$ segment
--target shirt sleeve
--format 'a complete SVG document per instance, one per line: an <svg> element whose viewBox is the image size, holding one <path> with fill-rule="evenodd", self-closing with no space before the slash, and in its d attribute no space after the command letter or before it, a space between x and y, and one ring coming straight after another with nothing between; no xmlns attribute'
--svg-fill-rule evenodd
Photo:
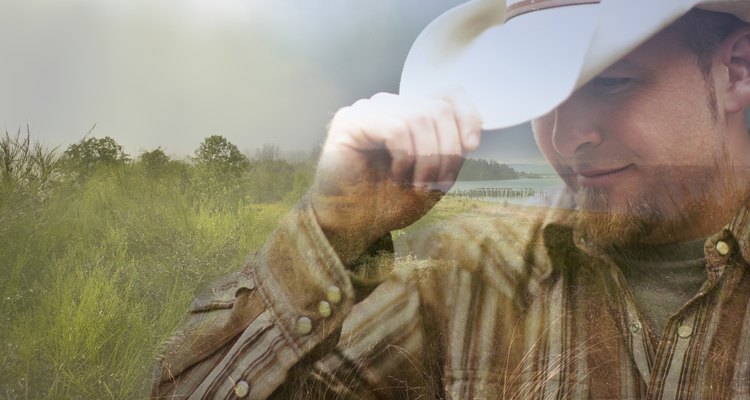
<svg viewBox="0 0 750 400"><path fill-rule="evenodd" d="M342 325L356 303L367 296L389 275L392 264L392 243L387 239L378 242L365 260L347 268L343 265L320 229L308 202L304 201L285 218L260 252L244 269L215 283L190 306L188 320L166 345L156 368L152 398L237 398L260 399L268 398L290 379L290 371L312 371L314 364L335 349L341 334ZM379 257L374 254L390 247L391 257Z"/></svg>

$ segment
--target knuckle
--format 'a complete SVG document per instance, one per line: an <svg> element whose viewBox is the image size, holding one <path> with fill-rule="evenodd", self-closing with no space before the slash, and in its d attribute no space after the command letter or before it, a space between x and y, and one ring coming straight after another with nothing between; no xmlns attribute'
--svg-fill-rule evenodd
<svg viewBox="0 0 750 400"><path fill-rule="evenodd" d="M337 135L339 131L341 131L344 125L346 120L348 120L348 112L342 109L337 112L332 119L328 125L327 133L329 137Z"/></svg>
<svg viewBox="0 0 750 400"><path fill-rule="evenodd" d="M398 97L399 96L390 93L384 92L378 92L371 97L372 100L391 99Z"/></svg>
<svg viewBox="0 0 750 400"><path fill-rule="evenodd" d="M371 102L371 100L369 99L360 99L356 101L350 106L344 108L361 108L365 106Z"/></svg>
<svg viewBox="0 0 750 400"><path fill-rule="evenodd" d="M391 136L395 138L405 139L409 135L411 131L409 123L402 119L395 119L389 123L389 131Z"/></svg>
<svg viewBox="0 0 750 400"><path fill-rule="evenodd" d="M462 126L465 130L470 131L477 131L481 130L481 119L478 114L474 113L469 113L471 114L466 114L461 118Z"/></svg>
<svg viewBox="0 0 750 400"><path fill-rule="evenodd" d="M350 106L348 106L340 108L334 115L332 119L332 124L339 121L349 119L355 111L353 110L354 105Z"/></svg>
<svg viewBox="0 0 750 400"><path fill-rule="evenodd" d="M429 114L424 112L414 114L411 118L410 121L416 128L420 130L429 129L433 128L434 121L433 116Z"/></svg>
<svg viewBox="0 0 750 400"><path fill-rule="evenodd" d="M446 101L442 100L437 100L433 106L434 114L439 117L445 117L454 118L454 109L451 104Z"/></svg>

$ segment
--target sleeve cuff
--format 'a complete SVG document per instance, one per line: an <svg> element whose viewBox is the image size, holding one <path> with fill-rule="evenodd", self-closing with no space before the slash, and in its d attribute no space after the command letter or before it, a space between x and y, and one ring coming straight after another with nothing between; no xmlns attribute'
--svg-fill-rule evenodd
<svg viewBox="0 0 750 400"><path fill-rule="evenodd" d="M288 342L302 355L329 336L337 332L354 304L362 299L390 274L393 263L393 245L389 235L379 240L349 268L345 266L327 240L318 224L308 198L305 198L290 214L285 217L258 256L254 274L266 306L272 313Z"/></svg>

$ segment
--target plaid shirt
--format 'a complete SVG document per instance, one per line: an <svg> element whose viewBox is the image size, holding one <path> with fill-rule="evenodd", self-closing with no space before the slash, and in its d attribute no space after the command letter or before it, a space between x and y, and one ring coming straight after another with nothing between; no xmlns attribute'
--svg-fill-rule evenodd
<svg viewBox="0 0 750 400"><path fill-rule="evenodd" d="M644 320L622 275L611 259L580 240L563 218L475 215L405 242L412 253L394 263L379 259L346 269L326 241L309 208L302 206L284 221L249 267L215 284L192 304L187 325L170 341L156 371L153 396L169 398L442 399L713 399L750 398L750 276L747 270L750 257L750 211L743 210L727 228L707 240L705 249L708 279L698 293L668 321L658 343Z"/></svg>

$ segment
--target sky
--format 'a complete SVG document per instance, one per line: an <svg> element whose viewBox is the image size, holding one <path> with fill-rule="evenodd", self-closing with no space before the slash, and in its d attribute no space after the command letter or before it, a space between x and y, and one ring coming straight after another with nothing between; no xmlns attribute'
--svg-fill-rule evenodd
<svg viewBox="0 0 750 400"><path fill-rule="evenodd" d="M324 140L326 126L337 109L381 91L396 92L403 61L414 38L436 15L463 1L459 0L20 0L0 1L0 121L2 128L12 134L28 125L33 139L63 149L91 132L92 137L112 136L132 156L160 147L175 158L191 155L205 137L215 134L223 135L249 155L265 144L277 145L283 152L309 152ZM527 126L485 133L482 147L473 156L514 163L542 161Z"/></svg>

